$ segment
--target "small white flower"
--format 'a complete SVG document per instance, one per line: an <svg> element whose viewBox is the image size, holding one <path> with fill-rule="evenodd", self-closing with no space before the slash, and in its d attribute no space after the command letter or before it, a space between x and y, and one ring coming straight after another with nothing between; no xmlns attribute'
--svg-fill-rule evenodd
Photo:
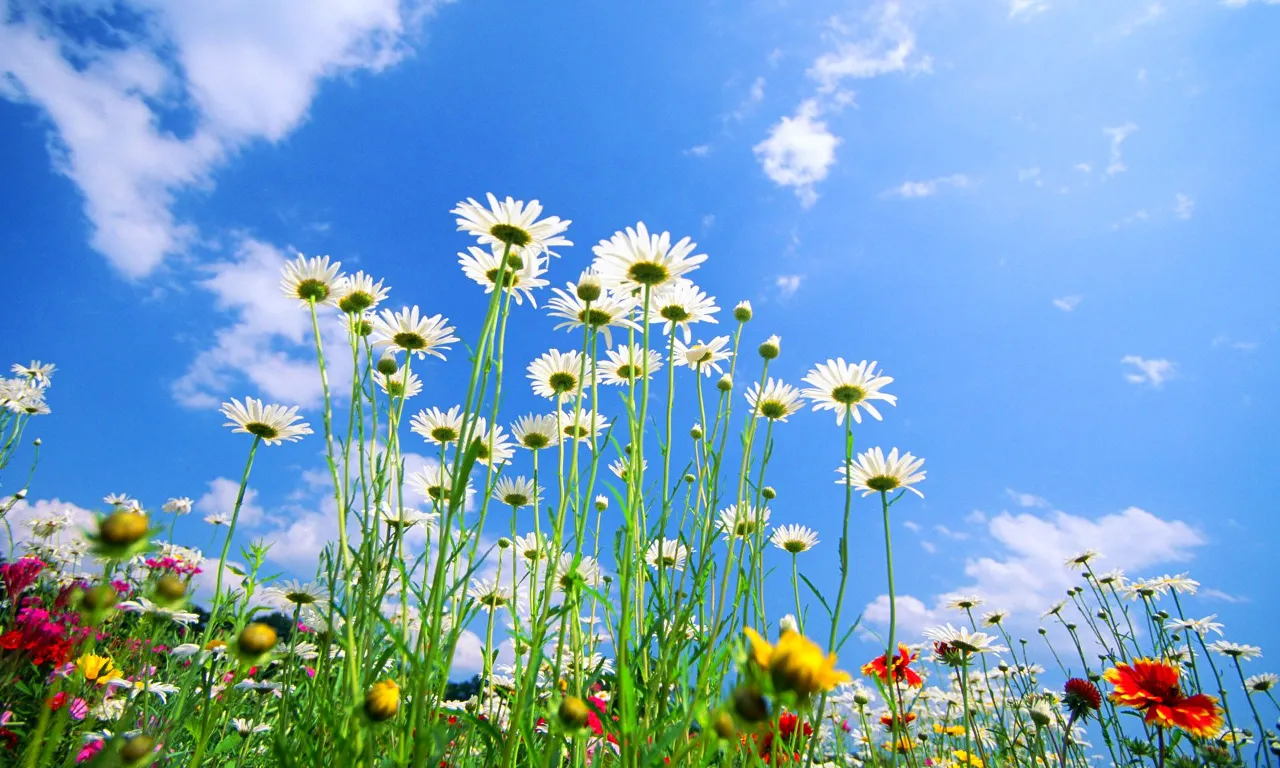
<svg viewBox="0 0 1280 768"><path fill-rule="evenodd" d="M454 443L460 438L463 426L463 417L460 406L455 405L445 412L435 407L422 410L412 416L410 420L412 432L420 435L429 442L442 446Z"/></svg>
<svg viewBox="0 0 1280 768"><path fill-rule="evenodd" d="M645 561L655 569L664 568L682 572L689 553L689 549L678 541L662 538L652 542L645 553Z"/></svg>
<svg viewBox="0 0 1280 768"><path fill-rule="evenodd" d="M448 350L450 344L459 340L453 333L454 329L442 315L424 316L416 305L397 312L385 309L373 319L374 347L388 347L406 351L420 358L431 355L443 360L447 359L440 350Z"/></svg>
<svg viewBox="0 0 1280 768"><path fill-rule="evenodd" d="M793 555L808 551L818 544L818 533L805 526L799 525L783 525L775 529L770 539L771 543L776 547Z"/></svg>
<svg viewBox="0 0 1280 768"><path fill-rule="evenodd" d="M705 254L691 255L696 245L687 237L672 245L670 233L650 234L642 221L636 227L616 232L610 240L603 240L592 249L596 257L592 268L600 276L606 287L628 291L646 288L655 288L669 284L695 269L707 258Z"/></svg>
<svg viewBox="0 0 1280 768"><path fill-rule="evenodd" d="M804 401L797 388L769 377L762 391L758 381L744 394L754 414L757 418L786 422L788 417L803 408Z"/></svg>
<svg viewBox="0 0 1280 768"><path fill-rule="evenodd" d="M1207 645L1208 649L1220 654L1235 659L1250 660L1263 656L1260 647L1219 640Z"/></svg>
<svg viewBox="0 0 1280 768"><path fill-rule="evenodd" d="M301 417L297 415L298 407L286 408L280 405L264 405L261 401L247 396L243 404L235 398L221 406L221 413L230 420L222 426L233 427L233 432L251 434L259 438L268 445L278 444L285 440L296 441L313 432L307 423L297 423Z"/></svg>
<svg viewBox="0 0 1280 768"><path fill-rule="evenodd" d="M457 216L458 231L470 232L483 245L510 246L523 249L522 253L547 253L558 256L551 248L573 244L561 235L572 222L554 217L538 220L543 208L536 199L527 204L509 197L500 202L492 193L487 193L488 208L470 197L450 211Z"/></svg>
<svg viewBox="0 0 1280 768"><path fill-rule="evenodd" d="M802 393L813 402L813 411L828 410L836 411L837 425L842 425L846 411L856 422L861 423L860 408L865 411L879 421L882 417L871 401L880 400L896 406L896 397L879 391L888 384L892 383L893 379L874 372L876 362L863 361L855 365L847 364L843 358L837 358L815 366L803 379L812 386Z"/></svg>
<svg viewBox="0 0 1280 768"><path fill-rule="evenodd" d="M313 303L317 305L334 303L335 294L344 281L339 272L341 264L337 261L331 264L328 255L309 258L299 253L295 260L287 263L283 270L283 276L280 286L284 295L299 301L300 306L307 308Z"/></svg>
<svg viewBox="0 0 1280 768"><path fill-rule="evenodd" d="M664 334L669 335L678 329L682 332L683 341L689 344L691 336L690 324L700 322L717 323L714 314L720 311L714 299L703 292L692 281L680 279L654 291L650 299L649 308L649 322L662 324Z"/></svg>
<svg viewBox="0 0 1280 768"><path fill-rule="evenodd" d="M388 295L389 289L383 286L382 280L375 281L373 277L361 271L342 280L335 290L334 302L343 313L358 314L375 309Z"/></svg>
<svg viewBox="0 0 1280 768"><path fill-rule="evenodd" d="M534 500L535 490L532 480L522 476L516 478L502 477L495 486L493 498L504 504L518 509L532 504Z"/></svg>
<svg viewBox="0 0 1280 768"><path fill-rule="evenodd" d="M423 385L419 377L411 371L404 370L388 375L375 371L373 375L373 379L383 393L394 399L402 397L412 397L420 393Z"/></svg>
<svg viewBox="0 0 1280 768"><path fill-rule="evenodd" d="M921 468L925 459L914 457L909 451L900 456L896 447L892 449L887 458L878 446L869 451L859 454L856 461L848 468L842 465L835 470L843 477L836 484L843 485L850 483L854 487L864 491L863 496L876 492L888 492L901 488L909 490L923 498L923 493L913 487L915 483L923 481L926 473Z"/></svg>
<svg viewBox="0 0 1280 768"><path fill-rule="evenodd" d="M729 336L718 336L707 342L698 342L690 346L686 345L681 339L677 338L674 344L674 360L676 365L685 366L700 372L707 376L724 373L719 363L729 360L732 353L726 349L730 341Z"/></svg>
<svg viewBox="0 0 1280 768"><path fill-rule="evenodd" d="M189 514L192 510L193 506L193 502L190 498L184 497L179 497L175 498L170 498L162 507L163 511L174 514L181 515Z"/></svg>
<svg viewBox="0 0 1280 768"><path fill-rule="evenodd" d="M560 432L555 415L535 415L531 414L520 418L512 425L511 432L517 443L528 450L538 450L556 445L560 439Z"/></svg>

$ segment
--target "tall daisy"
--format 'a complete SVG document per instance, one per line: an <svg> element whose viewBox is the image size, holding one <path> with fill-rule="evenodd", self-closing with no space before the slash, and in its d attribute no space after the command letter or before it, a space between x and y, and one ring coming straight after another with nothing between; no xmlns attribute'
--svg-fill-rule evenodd
<svg viewBox="0 0 1280 768"><path fill-rule="evenodd" d="M291 580L264 589L262 596L265 601L283 608L300 610L308 606L323 608L328 603L328 592L321 586L315 583L303 583L297 580Z"/></svg>
<svg viewBox="0 0 1280 768"><path fill-rule="evenodd" d="M835 410L838 425L842 425L846 410L850 413L855 422L862 423L859 409L863 409L877 420L881 420L881 415L871 401L879 400L896 406L896 396L881 392L881 388L892 382L892 378L875 372L876 361L864 361L851 366L840 357L815 366L803 380L812 386L802 393L813 402L813 410Z"/></svg>
<svg viewBox="0 0 1280 768"><path fill-rule="evenodd" d="M1008 651L1007 647L997 644L993 636L980 632L971 632L968 627L961 626L957 628L948 623L944 626L930 629L925 631L924 635L936 644L941 644L967 654L994 653Z"/></svg>
<svg viewBox="0 0 1280 768"><path fill-rule="evenodd" d="M417 305L397 312L385 309L373 319L374 347L387 347L406 351L422 358L429 354L444 360L445 356L440 350L448 350L449 344L460 340L452 334L454 329L442 315L428 317L421 314Z"/></svg>
<svg viewBox="0 0 1280 768"><path fill-rule="evenodd" d="M517 509L529 506L533 503L535 490L533 481L523 475L515 478L503 477L496 483L493 495L494 499L504 504Z"/></svg>
<svg viewBox="0 0 1280 768"><path fill-rule="evenodd" d="M909 490L923 498L923 494L912 486L925 479L926 473L920 469L924 462L923 458L917 458L908 452L899 455L897 447L893 448L887 458L880 447L876 447L859 455L847 474L843 465L836 470L842 477L836 484L845 485L847 481L857 488L863 490L865 496L875 492L887 492L902 488Z"/></svg>
<svg viewBox="0 0 1280 768"><path fill-rule="evenodd" d="M681 329L684 342L689 344L691 337L690 324L699 322L718 323L714 315L719 309L714 300L696 286L691 280L679 279L655 291L651 296L649 319L651 323L662 323L664 334L671 334L677 328Z"/></svg>
<svg viewBox="0 0 1280 768"><path fill-rule="evenodd" d="M793 555L808 551L818 544L818 533L805 526L799 525L784 525L776 528L770 538L770 542L776 547Z"/></svg>
<svg viewBox="0 0 1280 768"><path fill-rule="evenodd" d="M491 466L498 466L508 463L514 454L514 445L501 425L494 425L490 430L484 417L477 417L475 424L475 436L472 440L471 447L477 451L476 460L480 463Z"/></svg>
<svg viewBox="0 0 1280 768"><path fill-rule="evenodd" d="M749 505L741 505L733 504L720 511L718 518L718 525L728 538L743 538L752 537L766 528L771 515L770 509L766 507L753 507Z"/></svg>
<svg viewBox="0 0 1280 768"><path fill-rule="evenodd" d="M335 302L340 310L348 314L359 314L376 308L379 303L387 298L390 290L383 283L362 271L359 271L353 275L348 276L336 287Z"/></svg>
<svg viewBox="0 0 1280 768"><path fill-rule="evenodd" d="M647 287L656 288L667 285L693 270L707 258L705 254L691 255L697 245L687 237L672 245L670 233L650 234L642 221L636 227L617 232L608 240L603 240L592 249L596 257L592 268L599 275L607 287L629 292Z"/></svg>
<svg viewBox="0 0 1280 768"><path fill-rule="evenodd" d="M443 501L451 496L453 489L452 481L453 467L447 464L426 467L410 474L408 479L412 487L424 497L433 501ZM470 497L474 492L469 480L466 480L466 495Z"/></svg>
<svg viewBox="0 0 1280 768"><path fill-rule="evenodd" d="M603 575L599 565L594 557L584 555L575 563L574 553L564 552L559 556L556 572L556 584L563 591L568 591L580 582L592 587L598 587Z"/></svg>
<svg viewBox="0 0 1280 768"><path fill-rule="evenodd" d="M789 416L803 408L804 402L799 389L770 377L762 389L757 381L748 389L745 395L755 417L785 422Z"/></svg>
<svg viewBox="0 0 1280 768"><path fill-rule="evenodd" d="M422 389L422 383L419 377L411 371L407 371L407 381L405 372L397 372L389 375L375 370L373 374L373 379L380 389L391 398L412 397L420 393Z"/></svg>
<svg viewBox="0 0 1280 768"><path fill-rule="evenodd" d="M519 305L527 297L533 306L537 307L533 291L550 283L540 276L546 273L545 258L535 250L526 251L512 247L507 255L507 261L502 283ZM485 294L492 293L497 284L499 268L502 262L503 246L495 245L487 249L470 246L465 253L459 252L459 262L466 276L485 288Z"/></svg>
<svg viewBox="0 0 1280 768"><path fill-rule="evenodd" d="M590 409L580 409L576 412L560 412L558 419L563 438L574 439L583 442L587 442L609 428L610 422L602 415Z"/></svg>
<svg viewBox="0 0 1280 768"><path fill-rule="evenodd" d="M690 550L678 541L665 538L661 538L653 541L647 549L645 555L645 562L655 569L664 568L682 572Z"/></svg>
<svg viewBox="0 0 1280 768"><path fill-rule="evenodd" d="M519 418L511 428L512 434L517 443L524 448L535 451L556 445L561 438L556 416L551 414L539 415L530 414Z"/></svg>
<svg viewBox="0 0 1280 768"><path fill-rule="evenodd" d="M514 552L526 561L532 563L547 559L549 550L549 544L544 536L532 532L523 536L517 536L514 541Z"/></svg>
<svg viewBox="0 0 1280 768"><path fill-rule="evenodd" d="M649 349L647 357L642 346L638 344L621 344L617 348L606 351L607 360L599 362L598 369L601 383L608 385L628 385L632 380L641 381L651 376L662 367L662 355L656 351Z"/></svg>
<svg viewBox="0 0 1280 768"><path fill-rule="evenodd" d="M583 354L575 350L563 352L554 348L534 360L527 368L528 374L534 393L540 396L561 401L573 398L580 387L585 387L589 384L592 372L590 364L584 363ZM585 382L581 377L585 373L586 377Z"/></svg>
<svg viewBox="0 0 1280 768"><path fill-rule="evenodd" d="M411 431L420 435L429 442L443 446L456 442L461 436L463 417L461 411L461 406L455 405L447 411L434 407L422 410L412 416L410 420Z"/></svg>
<svg viewBox="0 0 1280 768"><path fill-rule="evenodd" d="M13 373L25 377L36 384L37 386L44 387L50 383L52 373L56 370L55 364L45 364L37 360L32 360L30 364L25 366L18 363L12 365L11 370Z"/></svg>
<svg viewBox="0 0 1280 768"><path fill-rule="evenodd" d="M286 408L280 405L264 405L261 401L251 397L246 397L243 404L235 398L221 406L221 413L230 420L222 426L233 427L233 432L251 434L262 439L268 445L278 444L285 440L296 441L313 432L306 422L298 423L301 417L297 415L297 406Z"/></svg>
<svg viewBox="0 0 1280 768"><path fill-rule="evenodd" d="M458 231L463 231L475 236L481 245L509 246L522 249L522 253L532 252L537 253L544 252L558 256L551 248L573 244L561 235L566 231L571 221L553 217L537 220L543 208L536 199L527 204L509 197L500 202L492 193L487 193L488 208L470 197L450 211L457 216Z"/></svg>
<svg viewBox="0 0 1280 768"><path fill-rule="evenodd" d="M707 342L698 342L687 346L681 339L677 338L674 343L674 361L676 365L688 367L701 372L707 376L711 376L713 372L719 374L724 372L719 363L729 360L732 354L727 348L730 341L729 336L717 336Z"/></svg>
<svg viewBox="0 0 1280 768"><path fill-rule="evenodd" d="M491 610L503 607L511 600L510 588L499 584L497 580L492 579L484 580L473 580L467 594L474 599L486 610Z"/></svg>
<svg viewBox="0 0 1280 768"><path fill-rule="evenodd" d="M627 293L603 290L589 301L582 298L581 281L576 285L569 282L568 289L552 288L553 296L548 302L549 315L563 319L554 329L590 327L603 332L607 346L612 344L610 328L625 328L640 330L640 326L630 318L636 305L634 299Z"/></svg>
<svg viewBox="0 0 1280 768"><path fill-rule="evenodd" d="M317 256L310 259L299 253L295 260L286 263L282 271L281 291L287 297L297 299L304 309L313 304L333 303L335 294L345 280L340 275L340 262L330 262L329 256Z"/></svg>

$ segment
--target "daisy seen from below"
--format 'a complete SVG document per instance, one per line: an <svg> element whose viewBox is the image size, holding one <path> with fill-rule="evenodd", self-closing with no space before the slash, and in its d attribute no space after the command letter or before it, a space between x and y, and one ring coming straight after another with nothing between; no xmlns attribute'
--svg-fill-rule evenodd
<svg viewBox="0 0 1280 768"><path fill-rule="evenodd" d="M419 377L411 371L406 370L388 375L378 371L373 372L373 379L383 393L394 399L413 397L422 391L422 383Z"/></svg>
<svg viewBox="0 0 1280 768"><path fill-rule="evenodd" d="M534 504L535 488L532 480L523 476L513 478L507 477L500 478L496 484L492 497L504 504L518 509Z"/></svg>
<svg viewBox="0 0 1280 768"><path fill-rule="evenodd" d="M551 349L530 363L527 369L533 391L536 395L561 402L574 398L580 387L588 386L592 374L591 367L584 360L583 354L575 350L562 352L557 349Z"/></svg>
<svg viewBox="0 0 1280 768"><path fill-rule="evenodd" d="M490 430L484 417L476 417L474 435L471 445L477 452L475 461L488 466L497 466L505 464L514 456L514 445L501 425L494 425Z"/></svg>
<svg viewBox="0 0 1280 768"><path fill-rule="evenodd" d="M382 521L390 527L403 530L419 525L423 526L429 533L436 530L439 514L434 512L425 512L409 507L395 507L384 504L380 508L380 514Z"/></svg>
<svg viewBox="0 0 1280 768"><path fill-rule="evenodd" d="M972 632L966 627L956 628L949 623L944 626L930 629L925 631L925 636L935 643L935 649L941 644L960 651L966 654L977 654L1003 652L1009 651L1007 647L997 644L995 637L981 632Z"/></svg>
<svg viewBox="0 0 1280 768"><path fill-rule="evenodd" d="M840 466L835 470L843 477L835 482L840 485L850 484L864 492L863 497L876 492L886 493L900 488L911 491L922 498L924 494L912 486L925 479L925 473L921 468L925 459L914 457L909 451L900 455L895 446L886 458L881 448L876 447L859 455L851 467Z"/></svg>
<svg viewBox="0 0 1280 768"><path fill-rule="evenodd" d="M749 505L741 505L733 504L720 511L718 518L718 525L728 538L746 538L766 529L772 511L767 507L754 508Z"/></svg>
<svg viewBox="0 0 1280 768"><path fill-rule="evenodd" d="M496 580L491 579L485 580L473 580L467 594L478 602L487 610L491 610L505 606L511 598L510 588L499 584Z"/></svg>
<svg viewBox="0 0 1280 768"><path fill-rule="evenodd" d="M512 435L520 446L534 451L553 446L559 442L560 432L556 415L546 414L540 415L530 414L519 418L511 428Z"/></svg>
<svg viewBox="0 0 1280 768"><path fill-rule="evenodd" d="M1208 649L1227 657L1240 660L1251 660L1262 656L1261 647L1242 644L1221 640L1206 645Z"/></svg>
<svg viewBox="0 0 1280 768"><path fill-rule="evenodd" d="M950 609L963 612L971 610L982 605L984 601L980 596L972 595L951 595L946 598L946 607Z"/></svg>
<svg viewBox="0 0 1280 768"><path fill-rule="evenodd" d="M584 555L575 563L574 553L565 552L560 555L557 563L556 574L557 586L563 591L569 591L580 582L592 587L598 587L602 577L601 569L594 557Z"/></svg>
<svg viewBox="0 0 1280 768"><path fill-rule="evenodd" d="M808 551L819 543L817 532L805 526L799 525L784 525L774 529L769 541L777 548L794 555Z"/></svg>
<svg viewBox="0 0 1280 768"><path fill-rule="evenodd" d="M33 360L27 365L16 363L12 365L11 372L18 375L23 376L32 381L42 388L50 384L51 376L57 368L54 364L45 364L38 360Z"/></svg>
<svg viewBox="0 0 1280 768"><path fill-rule="evenodd" d="M446 446L459 440L462 431L463 419L460 406L454 405L445 412L436 407L421 410L410 418L411 431L421 436L426 440L437 445Z"/></svg>
<svg viewBox="0 0 1280 768"><path fill-rule="evenodd" d="M883 419L872 401L878 400L896 406L896 397L880 391L884 386L892 383L893 379L874 372L876 362L863 361L855 365L847 364L843 358L836 358L817 365L802 379L811 386L802 393L812 401L814 411L831 410L836 411L837 425L842 425L846 411L856 423L861 423L860 408L878 420Z"/></svg>
<svg viewBox="0 0 1280 768"><path fill-rule="evenodd" d="M280 285L282 293L289 298L296 299L303 308L326 303L332 304L336 293L345 280L340 274L340 262L331 262L329 256L306 257L299 253L294 260L286 263L282 271L283 276Z"/></svg>
<svg viewBox="0 0 1280 768"><path fill-rule="evenodd" d="M670 335L677 329L681 330L684 343L689 343L691 336L690 324L702 322L717 323L714 315L720 311L713 297L709 296L688 279L680 279L653 292L650 299L649 314L649 323L661 323L664 334Z"/></svg>
<svg viewBox="0 0 1280 768"><path fill-rule="evenodd" d="M571 222L554 216L539 220L543 209L538 200L532 200L527 203L508 197L501 202L491 193L487 193L488 208L471 197L460 203L450 212L457 216L457 229L475 236L479 244L522 249L522 253L547 253L554 256L559 256L552 248L573 245L563 235Z"/></svg>
<svg viewBox="0 0 1280 768"><path fill-rule="evenodd" d="M635 470L629 457L620 457L607 465L610 472L624 482L629 484L631 476ZM639 471L642 476L647 467L647 460L642 458Z"/></svg>
<svg viewBox="0 0 1280 768"><path fill-rule="evenodd" d="M558 288L552 288L553 295L547 305L550 316L564 320L555 326L554 330L589 327L604 334L606 345L612 345L611 328L624 328L638 331L642 329L631 317L635 304L634 299L625 293L605 290L589 301L581 298L581 280L576 288L574 283L568 283L568 291Z"/></svg>
<svg viewBox="0 0 1280 768"><path fill-rule="evenodd" d="M670 233L650 234L642 221L636 227L617 232L608 240L603 240L592 249L596 257L592 267L606 287L629 292L647 287L651 289L670 284L696 268L707 259L705 254L691 255L697 245L686 237L672 245Z"/></svg>
<svg viewBox="0 0 1280 768"><path fill-rule="evenodd" d="M423 358L428 354L445 361L445 356L441 350L448 350L451 343L459 341L453 334L454 328L447 325L447 320L441 315L426 317L415 305L396 312L384 309L372 321L373 346L402 350Z"/></svg>
<svg viewBox="0 0 1280 768"><path fill-rule="evenodd" d="M1214 697L1203 694L1185 696L1181 690L1179 668L1173 663L1147 658L1136 658L1131 664L1119 663L1104 672L1103 678L1114 687L1108 698L1117 705L1129 707L1142 712L1145 723L1162 728L1176 727L1193 736L1208 738L1217 734L1223 726L1223 714Z"/></svg>
<svg viewBox="0 0 1280 768"><path fill-rule="evenodd" d="M689 553L688 548L676 540L662 538L653 541L646 550L645 557L645 562L656 569L670 569L682 572Z"/></svg>
<svg viewBox="0 0 1280 768"><path fill-rule="evenodd" d="M687 367L701 372L707 376L724 373L719 363L728 361L733 353L726 349L730 341L730 336L717 336L707 342L698 342L690 346L678 338L674 341L674 361L676 365Z"/></svg>
<svg viewBox="0 0 1280 768"><path fill-rule="evenodd" d="M567 412L560 412L557 418L563 438L575 439L581 442L587 442L597 437L608 428L610 423L604 416L590 409L579 409L576 413L571 411Z"/></svg>
<svg viewBox="0 0 1280 768"><path fill-rule="evenodd" d="M167 500L162 507L162 510L169 513L179 515L185 515L191 513L193 506L193 500L187 497L175 497Z"/></svg>
<svg viewBox="0 0 1280 768"><path fill-rule="evenodd" d="M408 479L415 490L426 499L437 502L447 500L452 494L453 487L452 483L453 467L448 464L437 464L425 467L410 474ZM467 479L466 495L470 496L475 492Z"/></svg>
<svg viewBox="0 0 1280 768"><path fill-rule="evenodd" d="M621 344L615 349L606 350L607 360L598 362L598 371L601 383L607 385L627 385L632 381L642 381L651 376L662 367L662 354L650 349L646 355L640 344Z"/></svg>
<svg viewBox="0 0 1280 768"><path fill-rule="evenodd" d="M222 426L232 427L233 432L251 434L260 439L268 445L278 444L284 441L296 441L305 435L312 434L309 424L299 421L301 417L297 415L297 406L287 408L278 404L264 405L261 401L251 397L246 397L243 403L235 398L221 406L221 413L230 420Z"/></svg>
<svg viewBox="0 0 1280 768"><path fill-rule="evenodd" d="M544 537L537 533L532 532L523 536L517 536L513 543L515 553L528 562L532 563L547 559L548 555L549 544Z"/></svg>
<svg viewBox="0 0 1280 768"><path fill-rule="evenodd" d="M376 308L389 295L389 288L383 286L383 282L375 279L363 271L359 271L353 275L349 275L336 286L334 302L342 312L357 315Z"/></svg>
<svg viewBox="0 0 1280 768"><path fill-rule="evenodd" d="M1253 693L1265 693L1277 687L1280 683L1280 676L1274 673L1260 673L1248 677L1245 682L1245 686L1248 692Z"/></svg>
<svg viewBox="0 0 1280 768"><path fill-rule="evenodd" d="M546 273L545 258L537 250L524 251L513 246L507 255L507 263L502 278L504 286L518 305L526 297L533 306L537 306L533 291L547 286L550 282L540 277ZM470 246L465 253L459 252L459 262L466 276L485 288L485 294L492 293L497 284L504 246L494 245L487 249Z"/></svg>
<svg viewBox="0 0 1280 768"><path fill-rule="evenodd" d="M804 402L799 389L769 377L762 391L759 382L754 383L746 392L745 396L756 417L776 421L786 422L788 416L797 412L803 407Z"/></svg>
<svg viewBox="0 0 1280 768"><path fill-rule="evenodd" d="M1063 563L1069 568L1080 570L1084 570L1088 568L1088 564L1093 560L1102 556L1097 550L1088 549L1080 553L1067 558Z"/></svg>
<svg viewBox="0 0 1280 768"><path fill-rule="evenodd" d="M283 608L294 608L301 610L309 606L324 608L328 603L328 593L323 587L315 583L304 583L295 579L279 584L270 586L263 590L262 596L264 600L275 604Z"/></svg>

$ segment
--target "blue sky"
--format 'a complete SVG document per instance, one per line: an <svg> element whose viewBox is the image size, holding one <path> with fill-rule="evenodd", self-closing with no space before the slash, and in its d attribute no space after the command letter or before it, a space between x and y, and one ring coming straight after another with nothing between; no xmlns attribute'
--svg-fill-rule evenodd
<svg viewBox="0 0 1280 768"><path fill-rule="evenodd" d="M605 4L406 3L354 0L302 11L287 3L236 2L181 9L143 0L112 4L83 1L52 15L10 0L0 27L1 252L10 293L0 360L57 362L51 414L32 428L46 443L30 499L93 508L107 492L127 492L154 506L182 494L225 512L247 443L220 427L217 402L249 394L300 406L319 424L306 317L276 293L278 265L294 252L325 254L388 279L392 300L448 315L468 339L482 320L481 292L455 266L465 241L447 211L460 199L489 192L543 201L549 213L572 219L574 247L551 266L553 285L576 278L596 241L638 220L695 240L711 258L694 277L726 310L742 298L757 306L748 341L780 333L785 351L772 370L791 383L826 357L880 360L900 405L858 432L859 446L897 445L927 458L926 500L904 499L894 512L904 622L912 628L952 619L936 601L953 590L980 591L1034 628L1037 614L1072 583L1060 559L1091 546L1135 577L1188 570L1206 586L1191 610L1225 619L1230 640L1263 644L1280 601L1258 567L1274 558L1278 387L1276 298L1280 287L1272 200L1280 193L1280 158L1272 138L1280 105L1280 6L1264 2L1093 3L1080 1L652 3L643 15ZM833 580L841 491L833 483L841 436L830 417L805 412L777 430L775 521L813 525L824 539L803 568L819 581ZM275 541L274 564L303 576L333 527L322 506L317 439L261 454L246 534ZM874 502L857 506L854 585L846 609L878 624L883 562ZM511 342L516 372L547 347L577 344L529 307ZM464 373L457 349L451 364L419 368L429 387L416 406L451 404ZM199 547L210 534L195 514L178 531ZM517 381L509 418L536 406Z"/></svg>

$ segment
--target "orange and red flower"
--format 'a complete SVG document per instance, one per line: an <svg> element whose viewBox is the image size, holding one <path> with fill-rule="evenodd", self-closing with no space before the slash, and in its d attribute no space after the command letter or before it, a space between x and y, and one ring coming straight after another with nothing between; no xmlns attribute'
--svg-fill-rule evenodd
<svg viewBox="0 0 1280 768"><path fill-rule="evenodd" d="M909 665L918 658L919 653L911 653L905 644L898 644L899 652L892 660L892 673L895 681L906 682L909 687L923 687L923 679L915 670L911 669ZM887 660L887 653L874 659L861 667L862 674L869 677L876 677L883 683L888 683Z"/></svg>
<svg viewBox="0 0 1280 768"><path fill-rule="evenodd" d="M1114 703L1142 711L1146 722L1162 728L1176 727L1194 736L1213 737L1223 728L1223 715L1215 697L1203 694L1185 696L1180 689L1180 671L1173 663L1147 658L1137 658L1131 664L1119 663L1104 673L1104 678L1115 687L1109 698Z"/></svg>

